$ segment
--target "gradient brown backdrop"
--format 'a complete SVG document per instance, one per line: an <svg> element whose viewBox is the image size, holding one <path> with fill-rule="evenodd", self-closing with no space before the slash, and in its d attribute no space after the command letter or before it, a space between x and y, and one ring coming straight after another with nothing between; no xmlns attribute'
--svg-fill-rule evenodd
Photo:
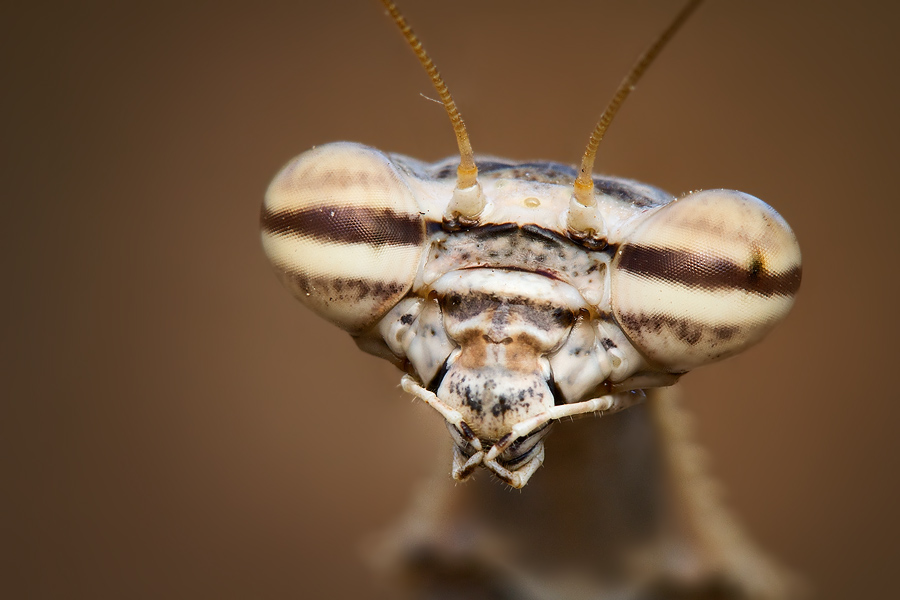
<svg viewBox="0 0 900 600"><path fill-rule="evenodd" d="M257 231L258 208L268 180L287 159L317 143L349 139L432 160L454 153L454 138L441 108L418 94L435 95L413 57L375 1L312 3L303 2L32 3L3 9L3 226L2 463L0 592L7 598L184 598L377 597L359 554L363 539L398 516L437 451L449 452L438 417L401 394L393 367L358 353L349 337L315 318L281 290L261 251ZM794 227L804 252L804 282L794 312L766 342L740 357L686 377L688 400L729 500L761 543L807 578L819 598L886 597L897 595L898 509L897 278L898 15L878 2L709 2L656 63L613 127L597 161L604 172L646 180L678 194L696 188L727 187L749 192L771 202ZM601 109L635 57L680 7L678 1L517 2L406 2L402 6L440 66L468 122L476 152L575 162Z"/></svg>

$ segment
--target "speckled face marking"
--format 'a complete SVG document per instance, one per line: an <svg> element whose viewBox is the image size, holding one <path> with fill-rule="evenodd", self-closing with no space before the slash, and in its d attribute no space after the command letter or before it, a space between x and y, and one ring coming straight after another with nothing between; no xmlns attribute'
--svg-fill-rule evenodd
<svg viewBox="0 0 900 600"><path fill-rule="evenodd" d="M557 348L568 335L575 320L572 310L557 307L547 302L535 302L523 297L506 298L477 291L465 293L452 292L442 299L445 331L459 347L458 355L450 362L437 394L448 406L459 411L477 436L484 441L498 440L517 423L542 413L556 403L547 375L549 368L545 356Z"/></svg>
<svg viewBox="0 0 900 600"><path fill-rule="evenodd" d="M462 480L482 466L513 487L523 487L544 459L544 440L553 421L576 414L616 412L642 400L645 388L670 385L690 369L736 354L760 340L788 313L800 284L800 248L789 226L771 207L751 195L729 190L705 190L677 199L655 187L625 179L592 175L594 155L609 122L643 71L700 2L690 1L624 80L593 133L579 168L544 161L519 163L502 159L476 160L456 106L425 51L390 0L382 2L428 72L449 115L459 143L460 158L432 164L348 142L320 145L289 162L270 184L261 214L263 248L287 288L306 306L353 335L361 349L390 360L406 372L401 386L444 416L454 444L453 476Z"/></svg>

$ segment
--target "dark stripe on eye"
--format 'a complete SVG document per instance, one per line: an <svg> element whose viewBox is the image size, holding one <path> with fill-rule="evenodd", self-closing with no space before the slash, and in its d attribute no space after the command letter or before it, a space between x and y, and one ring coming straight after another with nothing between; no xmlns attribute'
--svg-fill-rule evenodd
<svg viewBox="0 0 900 600"><path fill-rule="evenodd" d="M378 301L390 299L404 294L409 286L400 281L383 281L372 279L341 277L313 276L287 268L279 267L279 273L290 287L297 290L304 296L315 296L318 300L328 297L331 302L353 303L368 300Z"/></svg>
<svg viewBox="0 0 900 600"><path fill-rule="evenodd" d="M342 207L325 205L317 207L298 210L285 209L273 211L264 206L261 215L261 227L264 232L274 235L291 235L301 237L312 237L326 242L349 243L362 243L379 247L388 245L399 246L417 246L423 243L425 235L424 221L420 215L398 213L386 208L378 209L354 206Z"/></svg>
<svg viewBox="0 0 900 600"><path fill-rule="evenodd" d="M763 296L780 295L791 296L799 289L801 278L801 266L797 265L781 273L768 272L761 256L755 261L745 266L705 253L695 253L682 250L632 245L624 245L619 258L618 267L642 277L659 279L687 286L710 290L721 289L735 289L749 291Z"/></svg>
<svg viewBox="0 0 900 600"><path fill-rule="evenodd" d="M687 345L694 346L703 341L708 347L711 352L721 343L726 343L744 331L739 325L714 325L688 319L670 316L663 314L634 314L624 313L619 316L619 321L633 335L640 337L646 335L654 337L659 336L663 331Z"/></svg>

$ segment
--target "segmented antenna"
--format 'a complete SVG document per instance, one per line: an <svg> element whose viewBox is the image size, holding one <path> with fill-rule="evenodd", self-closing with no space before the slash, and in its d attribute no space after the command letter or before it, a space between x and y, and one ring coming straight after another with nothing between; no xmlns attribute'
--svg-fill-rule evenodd
<svg viewBox="0 0 900 600"><path fill-rule="evenodd" d="M383 4L423 66L430 78L444 106L453 126L458 144L460 156L460 163L458 168L457 191L472 189L477 192L477 197L480 201L480 206L472 212L474 207L470 205L463 206L457 201L450 204L457 204L450 208L465 217L474 218L485 207L477 182L477 167L474 160L473 152L464 122L448 89L434 64L421 43L393 2L389 0L382 0Z"/></svg>
<svg viewBox="0 0 900 600"><path fill-rule="evenodd" d="M594 205L592 172L598 147L613 118L640 78L663 48L701 3L703 0L691 0L676 16L669 26L657 39L653 44L638 60L628 75L624 78L612 99L606 108L591 135L583 156L580 171L574 185L574 195L577 202L583 206L589 207Z"/></svg>

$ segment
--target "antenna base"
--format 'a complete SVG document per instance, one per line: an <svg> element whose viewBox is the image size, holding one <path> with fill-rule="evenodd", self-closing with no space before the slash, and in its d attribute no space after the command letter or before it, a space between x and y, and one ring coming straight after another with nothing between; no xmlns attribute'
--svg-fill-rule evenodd
<svg viewBox="0 0 900 600"><path fill-rule="evenodd" d="M455 188L453 194L443 218L444 227L450 231L477 225L480 217L487 204L481 185L477 183L465 188Z"/></svg>
<svg viewBox="0 0 900 600"><path fill-rule="evenodd" d="M591 205L587 206L578 200L574 194L570 199L569 206L566 216L566 224L568 236L575 241L591 250L599 250L607 247L607 230L594 198Z"/></svg>

